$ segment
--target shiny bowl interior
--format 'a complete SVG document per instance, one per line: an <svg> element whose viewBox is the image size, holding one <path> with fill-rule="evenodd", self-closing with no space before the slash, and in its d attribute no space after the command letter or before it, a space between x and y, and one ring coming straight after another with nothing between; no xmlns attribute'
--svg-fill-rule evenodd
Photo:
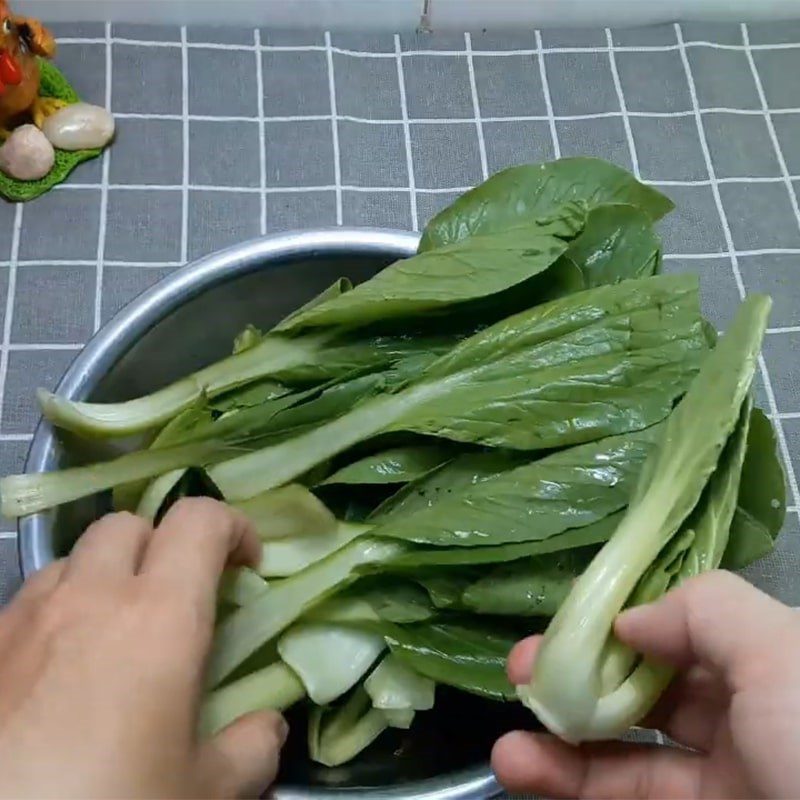
<svg viewBox="0 0 800 800"><path fill-rule="evenodd" d="M416 251L417 235L390 231L337 229L279 235L245 243L204 259L171 275L130 304L96 335L70 367L57 391L68 398L116 401L146 393L229 353L234 336L249 322L265 329L345 274L355 282L366 279L391 262ZM499 791L486 761L493 739L508 728L525 723L518 706L497 704L439 688L436 709L419 716L411 732L389 732L353 763L335 770L310 765L305 757L305 726L297 713L275 797L279 800L338 797L403 798L414 800L474 800L495 796ZM67 551L86 524L109 509L109 497L100 497L23 519L19 524L20 559L26 578ZM47 471L112 455L109 445L95 446L55 433L43 422L34 436L26 468L30 472Z"/></svg>

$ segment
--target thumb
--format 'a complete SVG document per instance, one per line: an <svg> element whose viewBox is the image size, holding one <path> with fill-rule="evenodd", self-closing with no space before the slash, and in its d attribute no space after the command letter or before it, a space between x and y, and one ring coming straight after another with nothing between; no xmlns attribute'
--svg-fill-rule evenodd
<svg viewBox="0 0 800 800"><path fill-rule="evenodd" d="M654 603L633 608L622 613L616 620L615 633L620 640L642 654L679 668L699 664L721 674L733 691L746 684L775 673L776 659L764 659L764 653L774 653L775 642L783 641L796 660L800 646L800 621L795 612L731 573L714 571L689 580Z"/></svg>
<svg viewBox="0 0 800 800"><path fill-rule="evenodd" d="M203 745L201 756L202 767L200 771L209 786L214 787L216 796L226 798L259 798L274 781L278 773L280 751L288 737L288 725L280 714L274 711L266 710L245 715L232 723Z"/></svg>

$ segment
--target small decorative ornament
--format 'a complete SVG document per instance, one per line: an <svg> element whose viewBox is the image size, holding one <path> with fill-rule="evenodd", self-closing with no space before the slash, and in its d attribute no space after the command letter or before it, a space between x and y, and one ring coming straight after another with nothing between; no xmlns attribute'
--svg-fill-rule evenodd
<svg viewBox="0 0 800 800"><path fill-rule="evenodd" d="M97 148L104 148L113 138L115 131L114 117L104 108L82 102L65 107L46 119L42 130L53 146L66 151L74 151Z"/></svg>
<svg viewBox="0 0 800 800"><path fill-rule="evenodd" d="M49 60L56 54L56 42L50 32L37 20L14 15L9 10L7 0L0 0L0 139L9 140L0 160L0 195L12 201L22 202L36 198L65 180L75 167L82 162L100 155L114 136L114 120L107 111L83 103L67 80ZM54 160L48 172L39 175L47 162L46 151L42 138L50 138L55 146ZM38 137L30 131L21 131L14 143L10 141L20 126L31 122L40 129L47 127L46 136Z"/></svg>
<svg viewBox="0 0 800 800"><path fill-rule="evenodd" d="M36 181L42 179L51 172L55 163L55 149L46 136L35 125L27 124L15 129L0 149L0 170L8 176L20 181Z"/></svg>

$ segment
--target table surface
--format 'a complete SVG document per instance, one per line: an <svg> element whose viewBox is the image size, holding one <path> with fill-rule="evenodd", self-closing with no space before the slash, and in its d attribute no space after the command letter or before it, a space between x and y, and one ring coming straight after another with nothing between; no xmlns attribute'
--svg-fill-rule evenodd
<svg viewBox="0 0 800 800"><path fill-rule="evenodd" d="M800 250L800 24L685 24L634 29L455 34L362 34L61 24L58 61L85 100L108 106L118 119L118 140L103 158L81 166L66 185L27 206L0 205L0 475L20 471L38 415L33 401L36 386L54 387L67 365L94 331L137 294L184 263L239 240L293 228L348 225L417 229L461 192L507 165L577 154L597 155L624 166L670 195L678 209L662 223L666 271L699 271L706 314L723 330L747 290L771 293L775 303L756 387L758 404L777 421L781 452L788 467L790 512L775 554L749 570L748 577L786 602L800 606L800 502L792 460L800 459L800 283L797 279ZM3 520L0 544L0 602L10 598L20 583L13 525Z"/></svg>

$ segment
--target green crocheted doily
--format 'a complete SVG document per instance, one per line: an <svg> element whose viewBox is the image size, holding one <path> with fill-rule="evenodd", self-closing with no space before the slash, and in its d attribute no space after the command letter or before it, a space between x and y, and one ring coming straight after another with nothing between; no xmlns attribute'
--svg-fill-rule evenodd
<svg viewBox="0 0 800 800"><path fill-rule="evenodd" d="M81 163L97 157L103 152L102 148L75 151L55 150L55 165L48 175L38 181L19 181L0 172L0 194L10 201L19 202L26 202L37 198L65 180L72 171ZM49 61L39 58L41 75L40 96L60 99L70 104L79 102L80 98L59 69Z"/></svg>

